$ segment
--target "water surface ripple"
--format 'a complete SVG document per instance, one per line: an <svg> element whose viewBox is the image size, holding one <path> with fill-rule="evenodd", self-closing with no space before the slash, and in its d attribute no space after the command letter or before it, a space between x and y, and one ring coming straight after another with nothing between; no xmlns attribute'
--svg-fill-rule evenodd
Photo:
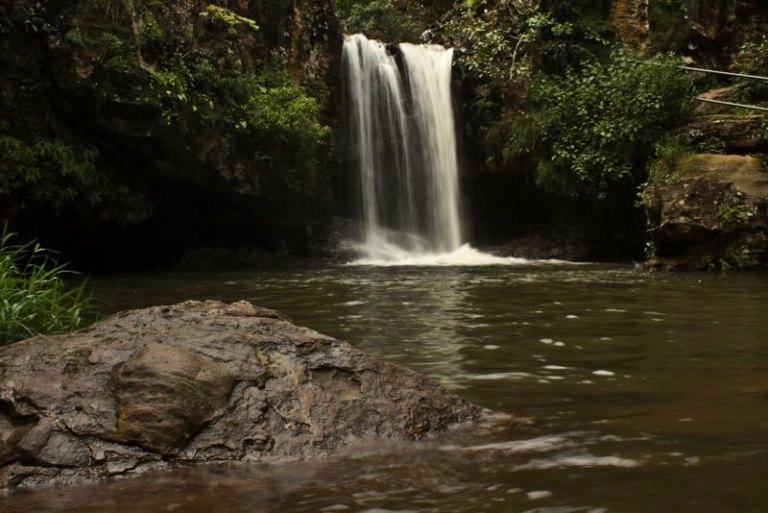
<svg viewBox="0 0 768 513"><path fill-rule="evenodd" d="M73 490L61 489L0 498L0 511L144 513L150 511L281 513L328 512L391 513L415 512L638 513L665 511L680 513L763 512L768 510L768 492L761 482L768 465L768 274L648 274L629 266L525 265L512 267L381 267L349 266L245 272L112 276L94 278L90 284L105 311L194 299L248 300L283 311L299 323L348 341L377 356L415 368L479 405L531 419L526 425L500 419L473 430L460 430L425 444L380 444L356 447L330 461L266 466L221 466L173 472Z"/></svg>

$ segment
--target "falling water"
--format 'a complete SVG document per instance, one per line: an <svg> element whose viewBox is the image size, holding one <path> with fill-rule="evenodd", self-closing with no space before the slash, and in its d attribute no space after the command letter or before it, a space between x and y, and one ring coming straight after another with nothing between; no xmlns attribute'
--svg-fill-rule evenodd
<svg viewBox="0 0 768 513"><path fill-rule="evenodd" d="M454 252L461 247L462 240L455 127L451 90L453 51L442 46L402 44L398 46L399 56L391 55L384 43L368 40L363 34L346 37L343 60L347 76L350 101L350 123L360 177L360 185L365 236L360 248L367 258L383 260L401 260L407 257Z"/></svg>

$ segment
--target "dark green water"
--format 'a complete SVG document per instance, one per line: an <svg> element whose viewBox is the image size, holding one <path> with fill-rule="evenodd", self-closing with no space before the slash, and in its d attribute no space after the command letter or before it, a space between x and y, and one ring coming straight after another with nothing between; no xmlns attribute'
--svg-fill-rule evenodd
<svg viewBox="0 0 768 513"><path fill-rule="evenodd" d="M768 512L768 488L762 483L768 472L768 274L716 274L652 275L630 267L548 266L460 268L348 267L252 272L96 277L90 284L105 311L197 299L249 300L288 313L296 322L346 340L377 356L418 369L479 405L533 419L527 426L503 421L421 445L361 447L325 462L246 467L217 467L168 473L73 490L54 490L0 498L0 511L145 513L162 511L255 513L262 512L298 513L344 511L365 513L408 512L646 513L653 512L699 513Z"/></svg>

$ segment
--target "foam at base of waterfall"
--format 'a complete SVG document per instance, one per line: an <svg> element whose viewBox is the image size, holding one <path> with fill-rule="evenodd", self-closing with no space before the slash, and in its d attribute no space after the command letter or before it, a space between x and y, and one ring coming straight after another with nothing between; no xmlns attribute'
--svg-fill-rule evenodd
<svg viewBox="0 0 768 513"><path fill-rule="evenodd" d="M360 219L366 227L365 241L369 245L383 230L396 231L422 240L418 241L392 241L414 252L457 248L462 242L462 230L455 118L452 92L453 50L436 45L399 44L397 53L390 51L384 43L356 34L345 37L342 56L348 94L350 147L359 176Z"/></svg>
<svg viewBox="0 0 768 513"><path fill-rule="evenodd" d="M355 246L365 256L351 262L347 265L372 266L443 266L447 267L456 266L525 265L548 264L565 264L570 262L558 260L534 260L512 257L501 257L482 252L466 244L451 252L442 253L416 252L405 250L393 244L377 244L374 248L364 244Z"/></svg>

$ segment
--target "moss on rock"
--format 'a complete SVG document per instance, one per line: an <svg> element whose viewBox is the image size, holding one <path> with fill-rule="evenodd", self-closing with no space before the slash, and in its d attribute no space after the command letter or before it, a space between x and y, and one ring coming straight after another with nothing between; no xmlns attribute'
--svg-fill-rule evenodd
<svg viewBox="0 0 768 513"><path fill-rule="evenodd" d="M675 180L653 180L644 192L642 201L648 215L649 259L648 265L654 268L670 270L745 269L765 266L768 262L768 175L757 158L737 155L695 154L681 156L677 162Z"/></svg>

